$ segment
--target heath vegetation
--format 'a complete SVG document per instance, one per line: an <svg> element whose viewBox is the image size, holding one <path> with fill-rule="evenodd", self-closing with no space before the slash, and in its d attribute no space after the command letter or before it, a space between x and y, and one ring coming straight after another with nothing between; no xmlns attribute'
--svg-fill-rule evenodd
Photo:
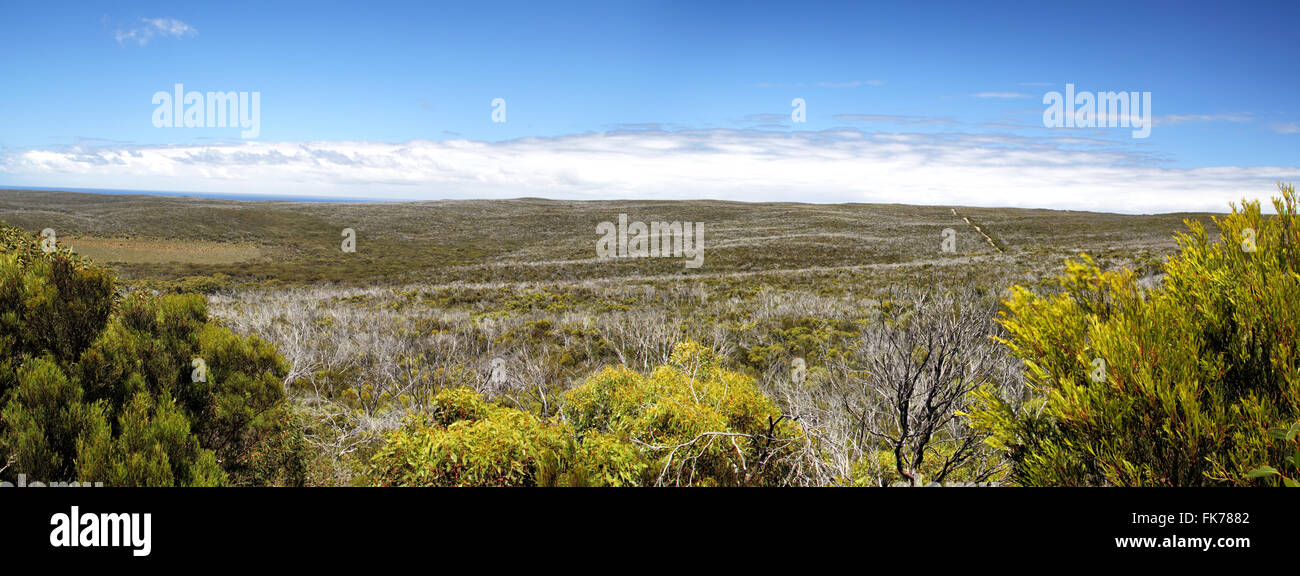
<svg viewBox="0 0 1300 576"><path fill-rule="evenodd" d="M1222 218L1194 214L1142 216L989 208L664 202L469 201L404 204L308 204L17 192L0 197L4 249L0 261L0 475L96 480L110 484L716 486L880 485L959 482L1037 485L1291 485L1300 474L1299 372L1293 348L1300 325L1300 231L1293 188L1284 187L1271 216L1247 202ZM680 260L596 258L597 225L621 214L640 220L704 222L703 266L687 270ZM102 252L94 264L65 247L47 252L38 233L47 227ZM174 257L189 242L221 257ZM340 230L356 231L355 253L340 250ZM940 249L944 229L957 231L956 251Z"/></svg>

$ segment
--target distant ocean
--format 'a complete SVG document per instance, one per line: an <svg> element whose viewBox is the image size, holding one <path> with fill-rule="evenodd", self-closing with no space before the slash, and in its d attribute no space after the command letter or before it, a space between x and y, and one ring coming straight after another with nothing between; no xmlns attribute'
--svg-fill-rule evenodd
<svg viewBox="0 0 1300 576"><path fill-rule="evenodd" d="M112 195L139 195L181 197L191 197L245 201L318 202L335 202L344 203L367 202L399 202L403 200L385 198L329 197L294 195L256 194L236 194L201 192L177 192L169 191L80 188L23 186L0 185L0 192L7 190L61 191L70 192Z"/></svg>

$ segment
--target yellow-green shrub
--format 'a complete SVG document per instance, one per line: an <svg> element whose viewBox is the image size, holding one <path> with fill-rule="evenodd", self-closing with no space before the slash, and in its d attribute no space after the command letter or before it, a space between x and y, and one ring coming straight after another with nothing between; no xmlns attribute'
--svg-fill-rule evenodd
<svg viewBox="0 0 1300 576"><path fill-rule="evenodd" d="M1143 291L1130 271L1102 271L1088 258L1069 264L1058 295L1042 296L1020 287L1013 291L1002 320L1009 334L1006 344L1024 361L1026 378L1040 392L1024 406L1012 406L990 393L980 395L981 408L973 413L973 424L991 433L990 443L1006 451L1013 463L1012 479L1026 485L1179 485L1279 483L1300 471L1300 460L1285 433L1300 413L1300 223L1294 187L1282 186L1282 198L1274 200L1277 217L1264 217L1257 202L1248 202L1217 222L1222 238L1213 243L1200 223L1190 223L1190 233L1179 235L1180 252L1166 263L1163 286Z"/></svg>
<svg viewBox="0 0 1300 576"><path fill-rule="evenodd" d="M650 460L660 483L699 485L773 485L788 482L802 434L798 426L784 419L774 404L764 396L751 377L720 368L713 354L697 343L683 343L674 350L668 365L658 367L647 377L622 367L608 367L565 395L565 413L579 434L596 432L614 435L640 446Z"/></svg>
<svg viewBox="0 0 1300 576"><path fill-rule="evenodd" d="M786 420L749 377L719 368L713 355L697 344L679 344L669 363L644 376L623 368L607 368L565 394L560 417L545 421L525 411L491 404L469 389L443 390L433 399L431 411L411 417L403 427L389 434L370 462L369 480L378 485L471 486L591 485L602 486L629 486L659 484L719 485L773 485L788 482L802 437L798 427Z"/></svg>
<svg viewBox="0 0 1300 576"><path fill-rule="evenodd" d="M372 483L385 486L511 486L560 485L633 485L639 483L645 464L637 451L596 433L578 441L569 425L543 421L530 413L489 403L472 390L463 388L440 391L433 400L433 409L427 414L413 415L402 428L390 433L371 459L368 477Z"/></svg>

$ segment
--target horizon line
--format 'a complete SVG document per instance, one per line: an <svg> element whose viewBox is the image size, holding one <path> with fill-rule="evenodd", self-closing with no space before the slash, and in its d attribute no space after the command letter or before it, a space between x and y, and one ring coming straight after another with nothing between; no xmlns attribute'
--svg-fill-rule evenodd
<svg viewBox="0 0 1300 576"><path fill-rule="evenodd" d="M673 199L635 198L574 199L539 196L523 196L504 198L458 198L450 197L417 200L393 198L368 198L348 196L322 196L266 193L233 193L169 190L65 187L19 186L0 184L0 191L24 192L45 192L113 196L141 196L172 199L205 199L238 202L264 202L328 204L421 204L447 202L496 202L529 201L592 203L611 202L636 202L681 203L707 202L758 205L846 206L902 206L1062 212L1140 216L1191 214L1229 215L1230 211L1223 212L1187 210L1180 211L1132 212L995 205L935 204L892 202L825 202L760 200L754 201L714 198ZM1272 208L1260 199L1262 209Z"/></svg>

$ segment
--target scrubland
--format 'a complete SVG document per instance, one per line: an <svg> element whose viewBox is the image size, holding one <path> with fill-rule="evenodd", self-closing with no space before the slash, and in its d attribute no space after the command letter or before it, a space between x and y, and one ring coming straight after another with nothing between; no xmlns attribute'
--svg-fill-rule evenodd
<svg viewBox="0 0 1300 576"><path fill-rule="evenodd" d="M1020 305L1025 323L1035 312L1025 293L1044 299L1081 296L1078 277L1093 273L1090 291L1113 282L1116 293L1147 292L1164 286L1167 260L1180 249L1174 234L1203 225L1205 246L1219 245L1219 227L1208 214L1128 215L995 208L630 201L574 202L530 199L383 204L285 203L8 191L0 193L0 220L35 234L48 227L113 270L120 294L202 293L213 324L273 346L284 363L273 375L283 388L286 416L296 435L275 434L276 454L291 452L293 474L232 475L233 481L308 484L884 485L922 481L1079 484L1163 483L1162 466L1126 452L1116 458L1149 471L1106 475L1107 456L1071 475L1048 476L1017 455L1015 428L1051 411L1054 386L1076 386L1091 368L1084 352L1102 346L1079 334L1077 353L1045 377L1046 362L1026 355L1027 324L1007 324L1008 305ZM597 259L596 226L622 214L641 221L692 221L705 225L704 266L688 270L680 258ZM1260 448L1219 469L1178 478L1235 483L1281 448ZM1285 422L1291 409L1284 401L1259 422ZM356 252L339 248L343 229L356 231ZM1080 252L1089 254L1087 273L1065 267ZM956 231L955 251L942 250L943 230Z"/></svg>

